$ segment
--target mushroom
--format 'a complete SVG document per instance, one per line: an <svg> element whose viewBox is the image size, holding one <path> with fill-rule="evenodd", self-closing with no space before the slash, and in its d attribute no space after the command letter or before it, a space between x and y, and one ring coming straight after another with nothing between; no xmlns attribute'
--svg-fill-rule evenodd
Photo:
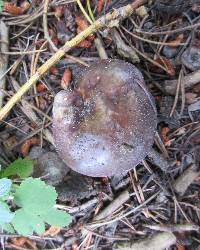
<svg viewBox="0 0 200 250"><path fill-rule="evenodd" d="M157 115L155 105L152 97L145 85L143 77L141 73L136 67L129 63L119 60L100 60L81 72L76 82L74 89L64 90L60 91L55 97L53 108L53 134L56 147L59 154L68 166L79 173L89 176L98 177L112 176L126 172L136 166L146 157L152 146L157 124Z"/></svg>

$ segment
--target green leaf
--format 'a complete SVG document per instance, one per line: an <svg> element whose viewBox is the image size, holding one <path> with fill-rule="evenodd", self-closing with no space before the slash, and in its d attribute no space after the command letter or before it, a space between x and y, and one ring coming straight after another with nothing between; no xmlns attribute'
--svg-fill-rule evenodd
<svg viewBox="0 0 200 250"><path fill-rule="evenodd" d="M0 197L2 197L8 194L10 191L12 183L12 181L6 178L2 178L1 180L0 178Z"/></svg>
<svg viewBox="0 0 200 250"><path fill-rule="evenodd" d="M15 203L20 207L21 207L29 213L39 215L47 213L56 204L57 194L54 187L45 184L45 182L40 180L41 179L35 179L31 177L29 177L21 183L21 184L17 189L14 198Z"/></svg>
<svg viewBox="0 0 200 250"><path fill-rule="evenodd" d="M35 232L38 234L43 234L45 231L45 225L43 221L39 216L32 214L29 213L23 209L20 209L15 212L14 220L13 218L12 223L17 233L25 236L32 235L34 231Z"/></svg>
<svg viewBox="0 0 200 250"><path fill-rule="evenodd" d="M12 213L11 212L7 204L3 202L0 202L0 226L4 226L4 224L9 223L12 221L14 214Z"/></svg>
<svg viewBox="0 0 200 250"><path fill-rule="evenodd" d="M70 215L63 211L58 210L53 208L54 209L52 209L45 214L41 216L43 218L45 222L51 225L56 226L62 227L67 226L72 222L72 217Z"/></svg>
<svg viewBox="0 0 200 250"><path fill-rule="evenodd" d="M15 231L12 225L10 224L4 224L4 225L0 227L0 230L3 230L9 233L10 233L14 234L15 232Z"/></svg>
<svg viewBox="0 0 200 250"><path fill-rule="evenodd" d="M12 163L4 170L3 170L1 175L2 177L6 177L16 175L20 177L21 178L25 178L31 175L33 171L33 161L26 158L22 159L23 158L19 158Z"/></svg>
<svg viewBox="0 0 200 250"><path fill-rule="evenodd" d="M5 0L0 0L0 12L3 11L4 1Z"/></svg>

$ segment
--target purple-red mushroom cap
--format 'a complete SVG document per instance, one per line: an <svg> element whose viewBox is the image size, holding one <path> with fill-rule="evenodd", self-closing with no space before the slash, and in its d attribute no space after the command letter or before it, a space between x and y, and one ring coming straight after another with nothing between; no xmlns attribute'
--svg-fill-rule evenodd
<svg viewBox="0 0 200 250"><path fill-rule="evenodd" d="M153 98L146 87L141 72L133 65L120 60L102 60L95 63L81 72L73 90L64 90L58 93L55 97L53 108L53 132L54 140L58 153L68 166L75 171L88 176L99 177L111 176L127 172L141 162L146 156L151 149L153 142L157 124L157 114Z"/></svg>

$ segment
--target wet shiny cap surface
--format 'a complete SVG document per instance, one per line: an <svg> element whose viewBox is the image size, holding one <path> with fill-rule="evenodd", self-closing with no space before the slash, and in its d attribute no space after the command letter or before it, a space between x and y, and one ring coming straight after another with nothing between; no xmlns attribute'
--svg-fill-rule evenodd
<svg viewBox="0 0 200 250"><path fill-rule="evenodd" d="M111 176L125 172L133 168L145 158L152 146L157 123L157 115L153 99L146 87L141 73L136 67L129 63L119 60L102 60L95 63L81 72L76 84L76 88L73 90L62 91L57 94L54 101L53 110L53 134L56 147L59 154L70 168L85 175L96 177Z"/></svg>

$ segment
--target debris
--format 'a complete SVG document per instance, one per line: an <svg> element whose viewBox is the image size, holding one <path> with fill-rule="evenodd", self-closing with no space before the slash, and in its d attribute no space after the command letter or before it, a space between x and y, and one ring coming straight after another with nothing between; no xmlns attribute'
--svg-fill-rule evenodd
<svg viewBox="0 0 200 250"><path fill-rule="evenodd" d="M143 18L148 15L147 8L143 5L144 6L140 6L140 7L136 9L136 14L142 18Z"/></svg>
<svg viewBox="0 0 200 250"><path fill-rule="evenodd" d="M110 216L119 208L127 201L129 200L130 196L128 191L125 191L123 192L116 198L103 210L97 215L95 216L93 220L96 221L101 220L105 218L108 218Z"/></svg>
<svg viewBox="0 0 200 250"><path fill-rule="evenodd" d="M39 145L40 142L38 138L34 137L32 138L31 138L25 141L21 146L21 152L24 157L28 155L31 147L35 145Z"/></svg>
<svg viewBox="0 0 200 250"><path fill-rule="evenodd" d="M182 55L181 60L183 64L184 65L189 69L192 71L195 71L200 69L200 48L194 47L195 46L188 48L187 48Z"/></svg>
<svg viewBox="0 0 200 250"><path fill-rule="evenodd" d="M163 233L159 233L155 235L150 238L139 241L141 242L133 243L129 242L115 243L113 249L116 250L163 250L167 248L168 248L176 243L176 238L174 234L173 233L165 232Z"/></svg>
<svg viewBox="0 0 200 250"><path fill-rule="evenodd" d="M48 152L45 150L37 146L36 146L31 149L31 150L29 154L29 158L36 161L35 162L33 177L40 177L44 179L47 184L55 186L59 185L62 182L69 171L69 169L66 165L59 157L55 152Z"/></svg>
<svg viewBox="0 0 200 250"><path fill-rule="evenodd" d="M135 51L136 50L133 50L130 46L126 45L124 41L122 39L119 33L115 28L113 31L113 41L114 41L117 48L117 50L119 54L120 55L125 58L128 58L129 59L134 63L140 62L140 60L138 56Z"/></svg>
<svg viewBox="0 0 200 250"><path fill-rule="evenodd" d="M148 157L148 159L154 164L159 167L162 171L167 172L169 170L170 166L170 162L166 159L159 153L154 149L153 149L149 152Z"/></svg>
<svg viewBox="0 0 200 250"><path fill-rule="evenodd" d="M81 175L75 172L71 172L69 176L67 176L66 180L61 183L56 188L56 189L58 193L58 198L59 200L64 202L69 201L71 201L74 205L78 203L78 201L82 200L83 199L88 198L97 194L97 190L93 188L92 184L93 182L92 178Z"/></svg>
<svg viewBox="0 0 200 250"><path fill-rule="evenodd" d="M170 224L162 225L144 225L144 226L153 230L165 232L177 232L181 233L179 232L194 231L198 231L200 228L198 225L191 224L187 223L188 224L182 224L168 225Z"/></svg>
<svg viewBox="0 0 200 250"><path fill-rule="evenodd" d="M72 77L72 73L70 69L68 68L66 68L64 72L62 77L61 84L62 89L67 90L70 84Z"/></svg>
<svg viewBox="0 0 200 250"><path fill-rule="evenodd" d="M2 53L7 52L8 52L9 40L9 30L7 25L1 20L0 23L0 41L1 39L0 46L0 110L3 104L4 93L5 92L1 91L5 89L6 79L5 72L6 74L8 63L8 55Z"/></svg>
<svg viewBox="0 0 200 250"><path fill-rule="evenodd" d="M184 84L185 89L187 89L191 88L196 84L200 82L200 70L197 70L192 73L187 75L182 78L182 84ZM169 94L174 95L176 94L177 80L166 80L164 86L165 91Z"/></svg>
<svg viewBox="0 0 200 250"><path fill-rule="evenodd" d="M15 4L8 2L4 2L4 11L5 11L13 15L20 15L26 12L30 7L30 3L27 1L23 1L25 2L22 2L20 6L16 6Z"/></svg>
<svg viewBox="0 0 200 250"><path fill-rule="evenodd" d="M179 195L183 196L185 192L186 192L188 188L200 174L200 172L194 164L193 164L184 171L176 180L173 185L173 186L175 190Z"/></svg>

